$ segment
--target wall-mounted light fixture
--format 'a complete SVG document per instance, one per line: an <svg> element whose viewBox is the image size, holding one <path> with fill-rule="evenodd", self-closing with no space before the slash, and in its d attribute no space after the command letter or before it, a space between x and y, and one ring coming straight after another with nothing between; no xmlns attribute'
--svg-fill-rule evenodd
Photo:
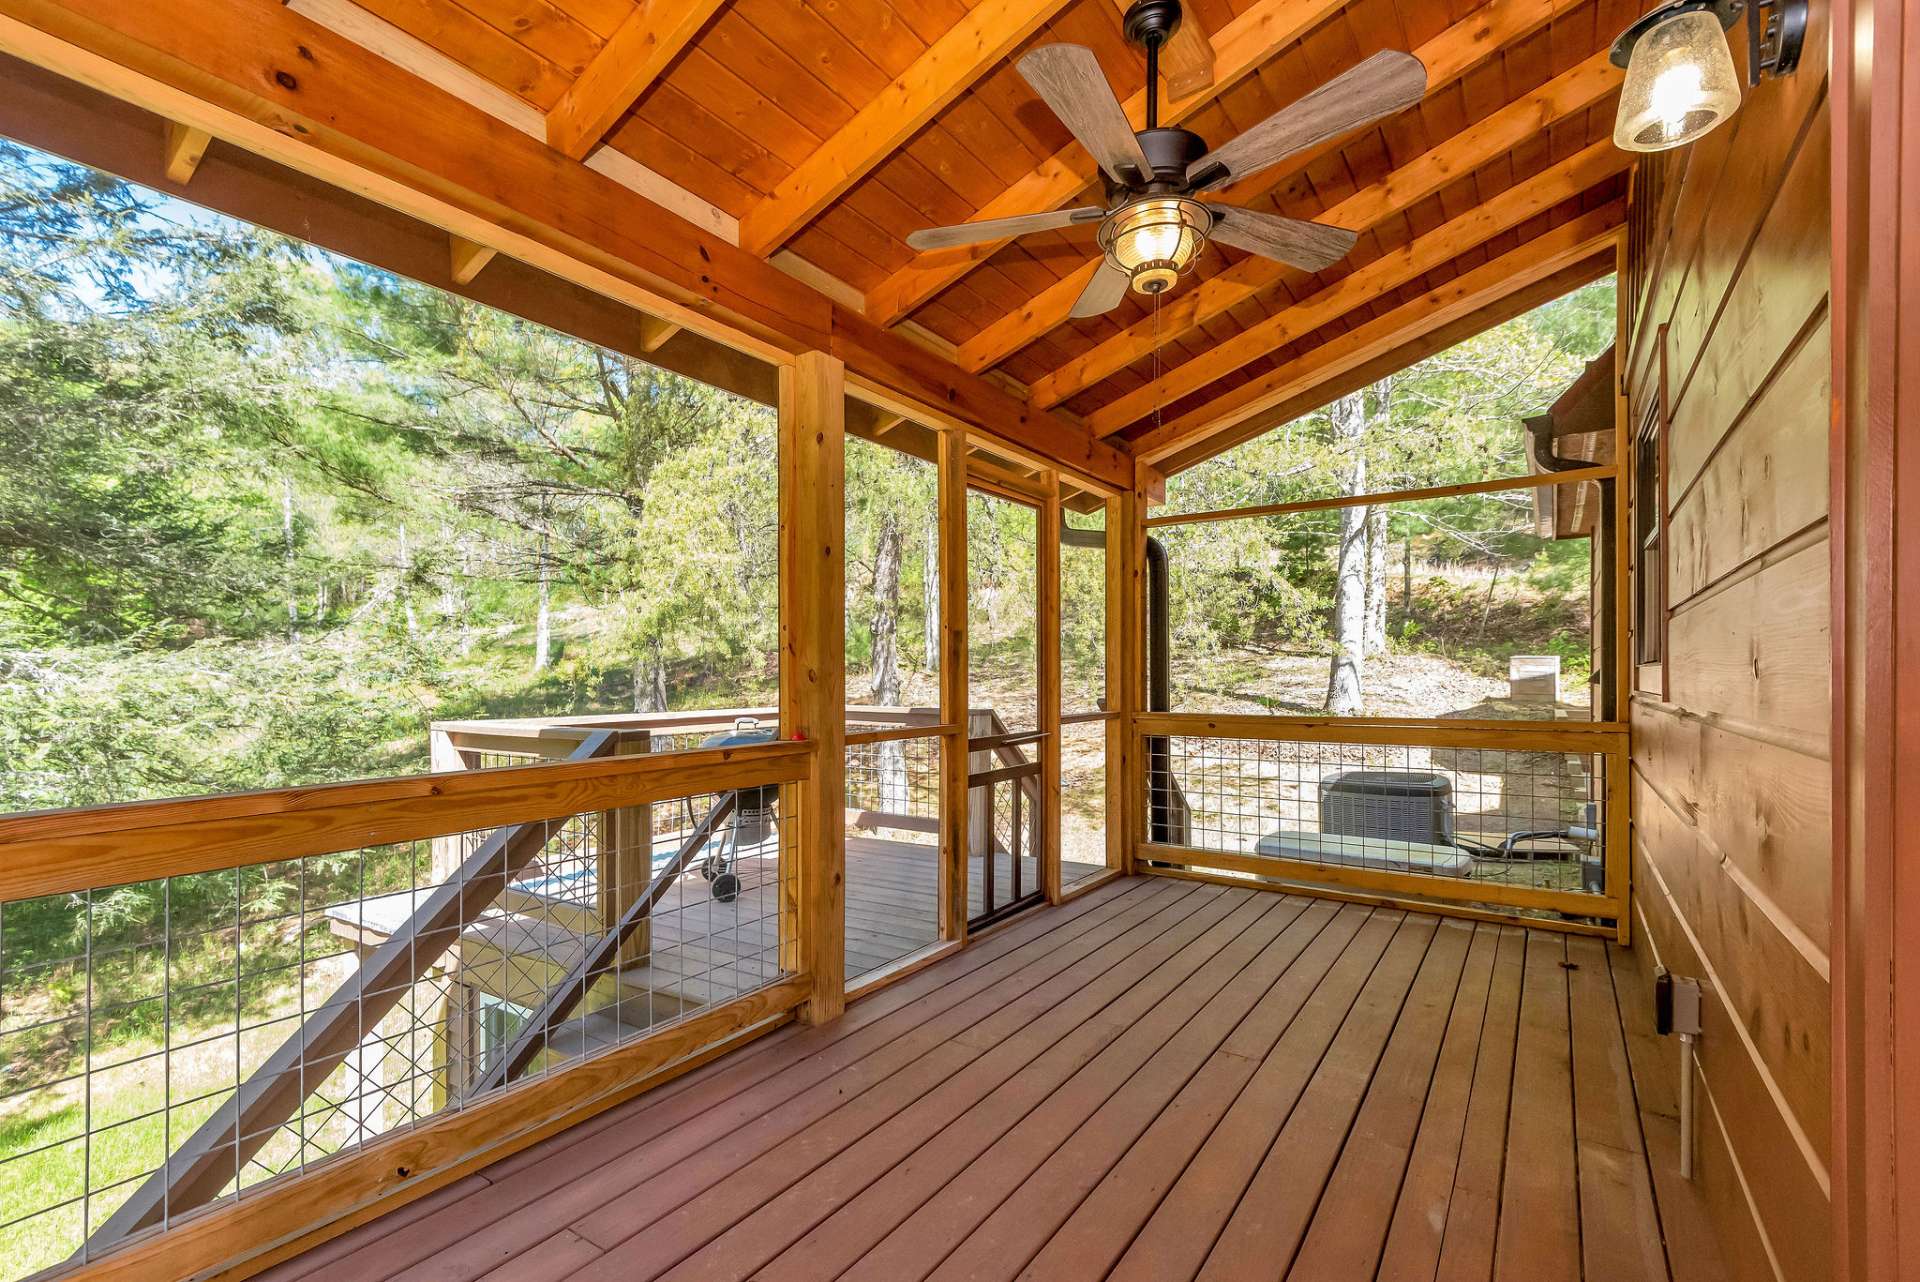
<svg viewBox="0 0 1920 1282"><path fill-rule="evenodd" d="M1611 50L1611 61L1626 70L1614 132L1615 145L1627 151L1657 152L1690 143L1714 128L1739 107L1740 90L1725 32L1743 16L1747 17L1748 85L1758 85L1763 75L1784 76L1797 67L1808 19L1808 0L1672 0L1644 15L1617 38Z"/></svg>

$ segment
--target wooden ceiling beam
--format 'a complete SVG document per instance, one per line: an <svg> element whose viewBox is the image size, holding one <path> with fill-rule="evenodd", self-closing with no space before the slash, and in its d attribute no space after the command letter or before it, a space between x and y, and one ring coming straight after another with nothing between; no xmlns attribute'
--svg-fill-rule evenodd
<svg viewBox="0 0 1920 1282"><path fill-rule="evenodd" d="M1211 37L1212 73L1210 81L1184 95L1169 90L1171 100L1161 103L1161 124L1178 125L1344 6L1344 0L1261 0ZM864 313L878 323L892 326L1010 242L1004 240L921 254L868 293ZM1080 143L1070 142L981 208L974 221L1057 209L1066 206L1100 178L1097 167ZM1146 97L1143 90L1127 99L1123 107L1136 129L1144 125Z"/></svg>
<svg viewBox="0 0 1920 1282"><path fill-rule="evenodd" d="M741 245L761 257L769 256L897 149L1070 2L1066 0L981 0L967 15L925 49L919 57L741 219Z"/></svg>
<svg viewBox="0 0 1920 1282"><path fill-rule="evenodd" d="M122 0L0 0L0 50L246 149L743 351L778 360L806 350L831 350L856 374L942 410L987 437L1005 440L1111 485L1131 480L1131 459L1064 417L1030 412L1022 400L897 336L886 333L809 287L434 85L417 78L274 0L199 0L189 5L128 5Z"/></svg>
<svg viewBox="0 0 1920 1282"><path fill-rule="evenodd" d="M1428 179L1420 189L1429 193L1443 185L1449 168L1456 175L1494 158L1572 111L1584 108L1616 87L1621 73L1607 65L1603 51L1569 72L1450 139L1377 184L1321 214L1320 220L1361 229L1379 218L1365 194L1398 194L1383 184ZM1428 69L1428 96L1433 96L1508 43L1531 32L1578 0L1497 0L1447 29L1414 52ZM1095 258L959 347L962 366L976 372L992 366L1066 321L1071 309L1099 262ZM1346 141L1332 139L1219 194L1226 203L1249 204ZM1288 269L1264 259L1251 258L1200 285L1234 293L1236 303L1279 279ZM1082 387L1136 359L1127 351L1152 349L1152 324L1146 321L1105 344L1089 368L1106 367ZM1162 306L1163 318L1195 306L1198 291L1188 290L1180 299ZM1256 279L1252 290L1232 291L1235 272ZM1063 366L1063 382L1084 376ZM1146 349L1140 349L1139 333L1146 333ZM1395 203L1401 209L1412 199Z"/></svg>
<svg viewBox="0 0 1920 1282"><path fill-rule="evenodd" d="M1255 419L1265 411L1417 337L1445 325L1573 265L1593 260L1592 280L1613 270L1615 246L1624 217L1624 199L1569 221L1407 303L1348 332L1174 420L1140 435L1133 443L1136 458L1152 465Z"/></svg>
<svg viewBox="0 0 1920 1282"><path fill-rule="evenodd" d="M548 143L572 159L583 160L660 77L726 0L643 0L621 24L545 118Z"/></svg>
<svg viewBox="0 0 1920 1282"><path fill-rule="evenodd" d="M1435 230L1385 254L1298 303L1278 311L1087 416L1087 422L1097 436L1111 436L1152 413L1157 406L1172 403L1316 331L1320 327L1448 263L1474 247L1541 214L1627 168L1632 158L1605 138L1464 213Z"/></svg>

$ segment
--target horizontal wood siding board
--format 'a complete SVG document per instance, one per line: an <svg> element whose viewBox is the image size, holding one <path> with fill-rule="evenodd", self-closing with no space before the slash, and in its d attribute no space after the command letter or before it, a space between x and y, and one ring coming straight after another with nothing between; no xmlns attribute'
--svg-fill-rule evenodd
<svg viewBox="0 0 1920 1282"><path fill-rule="evenodd" d="M1670 606L1682 608L1699 592L1730 575L1795 534L1825 519L1827 512L1828 451L1826 439L1805 427L1825 416L1829 393L1829 329L1823 308L1763 394L1682 491L1677 475L1670 493L1677 497L1669 521Z"/></svg>
<svg viewBox="0 0 1920 1282"><path fill-rule="evenodd" d="M1691 934L1721 988L1721 993L1760 1060L1794 1126L1804 1135L1808 1159L1823 1168L1829 1156L1829 1044L1827 982L1823 973L1774 928L1670 804L1640 776L1635 789L1638 836L1668 900L1687 920Z"/></svg>
<svg viewBox="0 0 1920 1282"><path fill-rule="evenodd" d="M1825 304L1829 280L1827 201L1830 150L1826 128L1816 128L1797 153L1778 200L1758 230L1745 270L1735 280L1695 365L1686 395L1674 399L1669 462L1669 495L1674 500L1681 496L1724 437L1752 417L1749 408L1781 381L1782 355ZM1689 354L1680 331L1668 331L1674 357L1683 359ZM1676 390L1674 369L1669 371L1670 389ZM1825 124L1825 111L1820 113L1815 124Z"/></svg>
<svg viewBox="0 0 1920 1282"><path fill-rule="evenodd" d="M1690 821L1713 859L1721 862L1753 901L1818 969L1826 968L1831 917L1830 850L1831 800L1826 761L1684 714L1669 706L1637 700L1634 706L1636 763L1677 814Z"/></svg>
<svg viewBox="0 0 1920 1282"><path fill-rule="evenodd" d="M1760 1254L1780 1257L1782 1282L1816 1282L1827 1277L1831 1209L1822 1175L1799 1156L1799 1147L1761 1077L1760 1070L1734 1027L1736 1016L1719 990L1704 981L1705 969L1658 878L1647 864L1644 842L1636 847L1636 906L1660 963L1679 974L1703 977L1703 1035L1695 1048L1702 1086L1712 1094L1721 1118L1733 1168L1721 1173L1695 1168L1722 1242L1735 1243L1744 1237L1765 1239ZM1764 1278L1775 1275L1770 1264L1763 1272L1734 1276ZM1706 1118L1697 1118L1702 1136L1708 1132ZM1707 1111L1703 1099L1696 1099L1701 1114ZM1730 1247L1730 1257L1738 1260L1740 1252Z"/></svg>
<svg viewBox="0 0 1920 1282"><path fill-rule="evenodd" d="M1670 701L1691 709L1709 710L1810 737L1825 738L1830 709L1829 565L1824 539L1719 590L1696 598L1670 618L1667 641Z"/></svg>

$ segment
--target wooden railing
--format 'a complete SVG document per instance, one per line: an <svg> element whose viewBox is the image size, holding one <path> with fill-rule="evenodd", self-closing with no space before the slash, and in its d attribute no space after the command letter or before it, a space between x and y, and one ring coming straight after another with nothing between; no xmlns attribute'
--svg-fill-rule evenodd
<svg viewBox="0 0 1920 1282"><path fill-rule="evenodd" d="M1628 928L1627 730L1619 723L1297 717L1154 713L1132 719L1143 765L1154 760L1146 745L1163 741L1167 780L1143 782L1146 805L1164 796L1188 829L1185 840L1143 841L1135 851L1144 870L1258 881L1353 897L1625 938ZM1326 789L1340 789L1344 775L1377 776L1348 786L1381 790L1408 785L1429 787L1436 800L1431 834L1373 831L1336 812Z"/></svg>
<svg viewBox="0 0 1920 1282"><path fill-rule="evenodd" d="M92 1232L80 1258L108 1257L125 1277L182 1275L213 1268L393 1192L436 1187L477 1161L640 1089L665 1067L728 1045L736 1035L796 1008L812 991L812 958L787 888L801 881L784 842L779 853L781 965L708 1002L688 1004L654 1026L629 1028L580 1067L503 1092L540 1055L592 986L617 972L620 952L673 879L725 819L737 791L802 784L816 768L816 744L792 740L666 753L632 752L633 732L584 720L566 724L446 727L435 752L505 753L524 763L401 778L0 818L0 909L70 897L82 904L132 882L159 885L157 914L205 874L292 878L292 907L259 924L228 914L236 962L262 931L299 942L301 958L330 921L347 945L345 978L330 990L305 991L336 965L295 973L304 1017L285 1023L279 1044L182 1143L177 1132L163 1162ZM439 1013L470 949L496 946L472 932L517 919L505 904L553 855L554 836L573 823L602 823L684 798L710 798L667 867L643 880L641 894L587 937L552 929L566 949L535 960L556 976L516 1037L469 1073L440 1025L410 1026L410 1042L435 1045L434 1061L410 1069L433 1084L429 1103L410 1076L398 1132L372 1118L389 1104L360 1063L421 1000ZM370 859L382 867L421 870L398 886L343 901L305 890L310 860ZM290 1157L262 1158L309 1110L308 1100L339 1071L365 1095L323 1105L316 1116L358 1115L329 1139L312 1139L303 1120ZM190 938L200 947L215 938L161 914L141 930L157 957ZM97 985L91 945L70 963L90 1027ZM168 1000L174 970L163 965L159 1001ZM672 720L695 727L716 722L712 713ZM638 859L650 868L650 831ZM293 1172L251 1187L275 1168ZM239 1046L238 1014L226 1035ZM434 856L408 862L409 847ZM391 920L373 920L393 901Z"/></svg>

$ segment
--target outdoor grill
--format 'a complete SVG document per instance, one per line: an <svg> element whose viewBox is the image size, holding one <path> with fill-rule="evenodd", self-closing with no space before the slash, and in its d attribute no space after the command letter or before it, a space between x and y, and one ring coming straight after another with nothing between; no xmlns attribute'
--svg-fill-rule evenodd
<svg viewBox="0 0 1920 1282"><path fill-rule="evenodd" d="M701 874L710 882L712 897L721 902L731 902L738 897L742 885L734 867L740 849L757 847L769 838L774 828L779 789L776 784L735 790L733 808L724 830L719 833L700 867ZM747 717L737 720L732 730L707 737L701 741L701 748L723 748L770 742L775 738L775 731L761 727L757 718Z"/></svg>

